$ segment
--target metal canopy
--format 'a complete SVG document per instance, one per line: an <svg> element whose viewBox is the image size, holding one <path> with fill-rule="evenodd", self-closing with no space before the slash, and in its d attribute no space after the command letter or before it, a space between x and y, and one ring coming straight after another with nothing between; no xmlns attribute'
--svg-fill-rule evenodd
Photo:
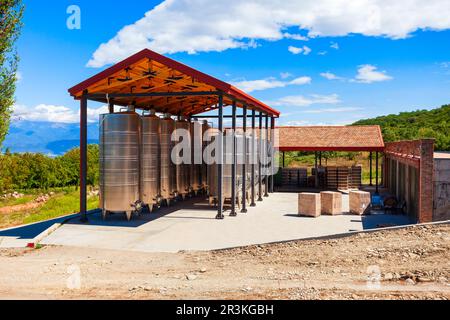
<svg viewBox="0 0 450 320"><path fill-rule="evenodd" d="M244 131L246 126L247 110L252 110L252 124L255 125L256 110L261 118L265 115L267 128L269 116L273 123L280 113L261 102L229 84L147 49L145 49L71 88L69 92L75 99L80 100L80 207L81 221L87 222L87 105L89 100L107 103L110 113L114 113L114 106L133 106L140 109L147 110L151 109L160 112L189 117L216 109L218 113L218 127L222 132L224 119L224 106L233 105L232 119L235 127L237 117L242 117L244 121ZM218 163L218 208L217 219L224 219L222 186L223 180L223 168L221 163ZM223 137L221 134L218 150L219 158L223 156ZM236 107L243 108L243 116L237 116ZM235 201L232 201L232 215L236 214ZM234 168L233 183L236 189L236 168ZM252 181L252 194L254 199L254 185ZM242 193L246 193L245 184ZM246 212L244 204L242 212ZM236 148L233 155L236 156Z"/></svg>
<svg viewBox="0 0 450 320"><path fill-rule="evenodd" d="M153 109L158 112L170 113L177 115L191 116L213 110L218 108L219 96L223 95L223 106L232 105L235 100L237 107L242 108L246 105L249 110L256 110L273 117L279 117L280 113L235 87L227 83L150 50L145 49L69 89L69 93L76 99L81 99L84 93L87 99L104 103L114 101L115 105L123 106L132 105L141 109Z"/></svg>

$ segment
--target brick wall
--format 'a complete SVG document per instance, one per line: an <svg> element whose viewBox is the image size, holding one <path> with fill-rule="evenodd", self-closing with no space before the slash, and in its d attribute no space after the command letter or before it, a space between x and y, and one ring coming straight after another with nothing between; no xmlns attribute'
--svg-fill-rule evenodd
<svg viewBox="0 0 450 320"><path fill-rule="evenodd" d="M417 168L419 174L417 190L418 190L417 200L418 204L417 215L417 219L419 223L429 222L433 221L433 186L434 164L434 139L422 139L420 140L395 142L386 144L385 153L386 159L392 159L407 166ZM386 182L388 188L393 187L388 184L394 183L388 178ZM405 183L405 181L397 181L397 183ZM390 188L391 190L396 188Z"/></svg>

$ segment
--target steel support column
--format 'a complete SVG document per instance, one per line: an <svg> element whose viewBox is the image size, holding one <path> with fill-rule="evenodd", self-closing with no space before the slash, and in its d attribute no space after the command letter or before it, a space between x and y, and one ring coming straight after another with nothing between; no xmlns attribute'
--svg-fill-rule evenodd
<svg viewBox="0 0 450 320"><path fill-rule="evenodd" d="M282 155L282 167L285 168L285 153L283 150Z"/></svg>
<svg viewBox="0 0 450 320"><path fill-rule="evenodd" d="M373 186L373 152L370 152L369 159L370 175L370 186Z"/></svg>
<svg viewBox="0 0 450 320"><path fill-rule="evenodd" d="M256 132L255 134L256 126L256 111L252 109L252 151L251 156L252 154L251 163L251 202L250 207L255 207L256 206L255 199L256 192L255 187L255 172L256 166L255 161L255 157L257 149L255 138Z"/></svg>
<svg viewBox="0 0 450 320"><path fill-rule="evenodd" d="M218 125L219 129L218 150L217 157L218 183L218 211L216 219L224 219L223 210L223 152L223 138L224 140L223 131L223 95L219 95L218 112Z"/></svg>
<svg viewBox="0 0 450 320"><path fill-rule="evenodd" d="M318 188L319 186L318 168L318 154L319 153L315 152L315 187Z"/></svg>
<svg viewBox="0 0 450 320"><path fill-rule="evenodd" d="M247 213L247 202L246 204L247 196L247 189L246 191L247 185L246 187L247 182L246 180L247 174L246 170L247 154L247 105L244 105L243 110L243 140L242 144L243 146L242 167L242 208L241 213Z"/></svg>
<svg viewBox="0 0 450 320"><path fill-rule="evenodd" d="M114 99L110 99L108 105L109 112L110 114L114 113Z"/></svg>
<svg viewBox="0 0 450 320"><path fill-rule="evenodd" d="M264 113L260 112L259 117L259 139L258 166L258 192L259 190L258 200L259 202L263 201L262 178L262 165L261 160L263 148L262 139L263 118L263 114Z"/></svg>
<svg viewBox="0 0 450 320"><path fill-rule="evenodd" d="M80 101L80 206L81 222L88 222L87 213L87 96L86 98L87 91L84 91Z"/></svg>
<svg viewBox="0 0 450 320"><path fill-rule="evenodd" d="M264 178L265 184L265 188L264 197L269 197L269 184L268 163L268 156L269 136L269 117L266 113L265 120L265 130L264 151L264 166L265 166L264 170L265 174Z"/></svg>
<svg viewBox="0 0 450 320"><path fill-rule="evenodd" d="M271 120L271 153L272 151L271 158L271 163L270 182L270 188L269 192L274 194L274 188L275 168L275 119L272 115Z"/></svg>
<svg viewBox="0 0 450 320"><path fill-rule="evenodd" d="M379 194L379 152L376 152L376 194Z"/></svg>
<svg viewBox="0 0 450 320"><path fill-rule="evenodd" d="M236 129L236 101L233 101L232 110L232 137L233 141L232 142L232 176L232 194L231 201L232 203L230 216L237 216L236 209L236 164L237 160L236 151L236 137L235 133Z"/></svg>

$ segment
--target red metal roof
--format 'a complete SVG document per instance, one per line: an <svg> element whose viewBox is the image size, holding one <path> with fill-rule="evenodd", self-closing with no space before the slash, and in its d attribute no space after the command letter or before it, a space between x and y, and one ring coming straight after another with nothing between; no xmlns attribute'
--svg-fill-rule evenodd
<svg viewBox="0 0 450 320"><path fill-rule="evenodd" d="M229 95L248 104L250 109L256 109L272 116L278 117L281 113L230 84L220 80L167 57L166 57L148 49L145 49L97 74L73 87L68 90L71 95L77 99L79 99L83 91L87 90L92 93L89 89L99 87L99 83L104 83L113 76L117 76L118 73L123 72L130 66L145 63L145 61L154 61L170 69L194 79L208 88L212 87ZM121 90L132 89L133 82L131 80L119 89ZM130 97L130 101L121 101L122 105L132 101ZM208 104L218 103L213 99ZM108 90L106 93L112 93L114 91ZM93 93L104 93L97 91ZM102 89L108 89L107 87ZM226 101L228 104L230 101ZM152 90L146 91L151 92Z"/></svg>
<svg viewBox="0 0 450 320"><path fill-rule="evenodd" d="M311 126L297 127L288 126L284 127L278 127L279 147L279 151L379 151L383 151L385 146L380 126Z"/></svg>

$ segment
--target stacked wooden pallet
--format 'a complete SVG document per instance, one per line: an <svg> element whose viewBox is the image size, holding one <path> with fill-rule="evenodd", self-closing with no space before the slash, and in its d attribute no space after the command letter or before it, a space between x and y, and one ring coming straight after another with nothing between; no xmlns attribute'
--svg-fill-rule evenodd
<svg viewBox="0 0 450 320"><path fill-rule="evenodd" d="M348 190L349 188L352 184L350 176L351 174L351 169L348 167L328 167L327 166L326 171L327 188L333 190Z"/></svg>
<svg viewBox="0 0 450 320"><path fill-rule="evenodd" d="M337 184L338 190L348 190L349 186L349 171L350 171L348 167L338 167L338 173Z"/></svg>
<svg viewBox="0 0 450 320"><path fill-rule="evenodd" d="M317 171L317 173L315 168L312 168L312 176L311 180L308 181L308 185L311 187L314 187L316 179L318 179L318 185L321 189L322 188L326 187L326 168L324 167L318 167Z"/></svg>
<svg viewBox="0 0 450 320"><path fill-rule="evenodd" d="M305 168L283 168L282 171L282 184L288 186L296 186L305 187L307 184L307 169Z"/></svg>
<svg viewBox="0 0 450 320"><path fill-rule="evenodd" d="M327 188L329 189L336 190L338 185L337 183L338 179L338 168L336 167L328 167L326 168L326 172Z"/></svg>
<svg viewBox="0 0 450 320"><path fill-rule="evenodd" d="M352 189L360 189L362 185L362 167L360 166L354 166L350 168L349 184L349 188Z"/></svg>

